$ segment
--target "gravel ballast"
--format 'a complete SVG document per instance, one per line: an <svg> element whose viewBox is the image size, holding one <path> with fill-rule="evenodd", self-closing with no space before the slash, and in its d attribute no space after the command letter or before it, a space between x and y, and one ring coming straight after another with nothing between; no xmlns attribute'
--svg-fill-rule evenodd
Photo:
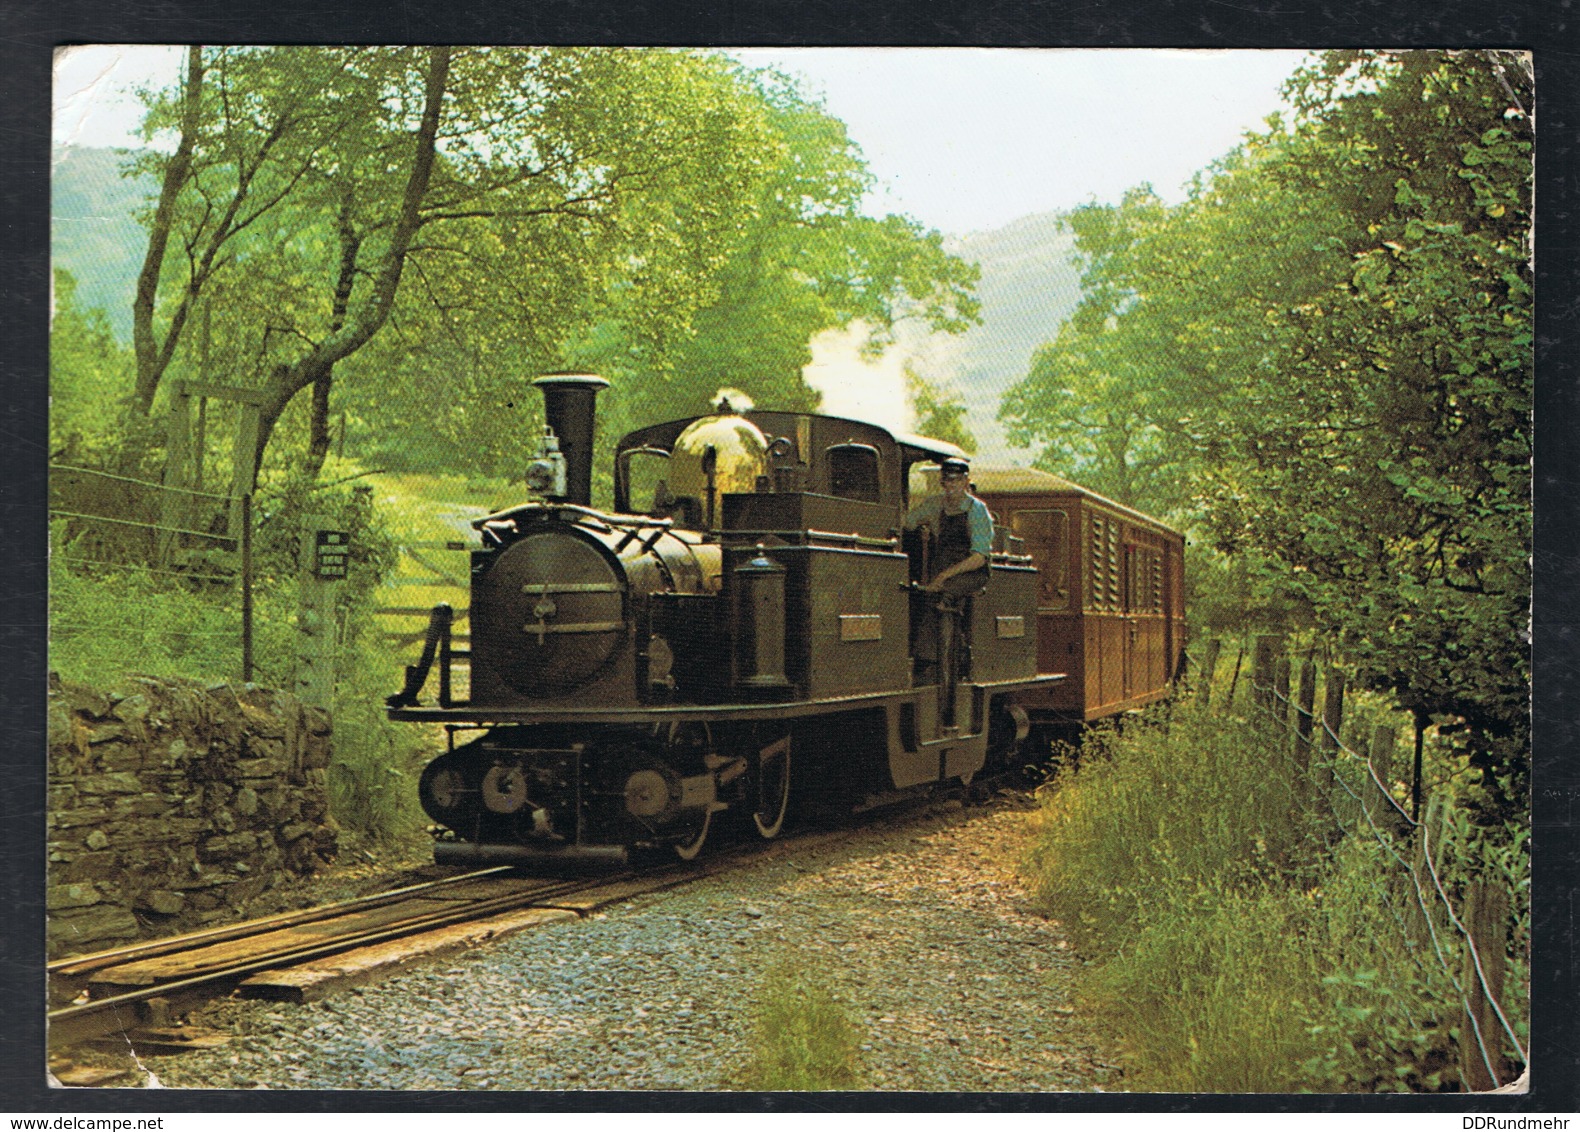
<svg viewBox="0 0 1580 1132"><path fill-rule="evenodd" d="M761 860L671 891L636 898L584 919L539 927L306 1006L235 1000L213 1003L194 1022L237 1035L220 1049L141 1059L137 1073L168 1088L471 1090L723 1090L743 1088L759 990L767 972L793 970L832 993L860 1038L858 1077L867 1089L988 1092L1094 1091L1118 1085L1118 1071L1069 1000L1078 961L1057 924L1032 909L1017 868L1030 843L1035 811L1021 795L1001 795L984 807L937 803L921 814L882 820L851 838L785 846Z"/></svg>

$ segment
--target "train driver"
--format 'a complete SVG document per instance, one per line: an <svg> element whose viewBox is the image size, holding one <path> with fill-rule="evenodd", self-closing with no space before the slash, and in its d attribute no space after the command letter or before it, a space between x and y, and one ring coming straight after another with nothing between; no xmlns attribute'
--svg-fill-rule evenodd
<svg viewBox="0 0 1580 1132"><path fill-rule="evenodd" d="M927 523L933 532L932 561L934 572L922 589L958 598L980 592L987 585L993 537L993 521L985 503L969 493L969 463L959 458L947 458L940 463L940 493L927 496L907 513L903 523L908 531Z"/></svg>

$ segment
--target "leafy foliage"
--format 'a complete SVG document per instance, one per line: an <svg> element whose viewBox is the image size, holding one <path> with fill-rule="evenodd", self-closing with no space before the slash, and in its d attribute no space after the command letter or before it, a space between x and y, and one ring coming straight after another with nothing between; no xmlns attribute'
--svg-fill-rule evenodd
<svg viewBox="0 0 1580 1132"><path fill-rule="evenodd" d="M748 383L773 403L809 409L816 399L799 378L811 335L861 317L885 334L897 319L918 315L937 327L960 330L974 318L973 270L942 251L941 238L902 217L867 218L858 211L868 174L842 126L780 77L758 75L704 52L560 48L211 48L191 53L185 85L152 101L147 129L175 131L177 152L142 160L163 191L148 215L149 245L137 302L138 403L146 410L170 367L264 390L264 440L282 423L318 467L327 451L334 395L347 433L391 464L440 459L503 473L537 424L525 377L563 367L594 368L615 379L610 428L690 410L719 385ZM311 387L311 410L293 422L286 406Z"/></svg>
<svg viewBox="0 0 1580 1132"><path fill-rule="evenodd" d="M97 309L83 309L76 279L59 267L54 272L54 308L50 344L51 405L50 410L50 452L53 460L70 464L88 463L103 459L113 439L119 406L129 385L132 368L129 353L117 343L105 314Z"/></svg>
<svg viewBox="0 0 1580 1132"><path fill-rule="evenodd" d="M975 452L977 443L965 420L969 407L950 391L942 391L907 364L906 369L907 392L918 432L923 435L955 444L967 452Z"/></svg>
<svg viewBox="0 0 1580 1132"><path fill-rule="evenodd" d="M338 484L378 467L514 474L541 418L530 376L568 366L600 368L619 381L600 424L606 436L634 417L696 410L725 376L793 408L816 403L799 374L811 334L862 317L883 336L903 317L957 330L974 318L973 270L942 251L940 238L902 217L866 218L858 208L869 177L843 126L780 77L762 77L706 52L587 48L191 47L179 88L149 94L145 133L175 144L131 156L128 175L155 190L139 217L148 233L131 308L132 350L119 349L102 317L82 312L70 277L58 279L52 436L57 454L155 481L165 469L157 397L175 379L248 389L262 400L253 464L238 412L212 397L199 425L205 487L223 492L228 451L232 492L254 492L261 679L288 683L294 661L290 637L302 516L322 513L353 533L352 576L338 589L341 657L335 787L343 818L374 829L411 790L398 782L410 734L397 739L378 716L387 664L360 640L374 588L391 567L390 543L367 495ZM111 576L70 575L63 557L56 592L58 662L234 676L238 622L235 597L130 568ZM133 599L106 612L118 586Z"/></svg>
<svg viewBox="0 0 1580 1132"><path fill-rule="evenodd" d="M336 727L329 782L332 811L345 828L377 840L394 841L421 829L414 782L425 737L410 727L389 722L381 709L395 673L389 655L372 637L368 613L383 575L389 571L394 550L365 494L348 485L320 489L298 478L260 493L256 501L254 646L255 680L288 688L299 648L296 632L301 531L306 514L318 514L351 534L352 555L346 581L337 587L336 680L332 710ZM137 566L84 568L62 522L52 532L50 666L67 680L101 684L131 673L177 674L210 681L238 681L241 676L242 601L236 582L178 579Z"/></svg>
<svg viewBox="0 0 1580 1132"><path fill-rule="evenodd" d="M1088 206L1069 219L1087 264L1082 305L1003 405L1015 436L1045 444L1040 461L1127 503L1194 523L1220 552L1247 559L1249 572L1274 577L1295 607L1305 606L1366 683L1390 689L1419 715L1458 720L1465 754L1481 774L1488 821L1523 804L1528 763L1528 636L1532 342L1530 77L1522 57L1489 52L1331 52L1310 62L1285 88L1294 113L1288 125L1276 118L1198 181L1186 203L1171 209L1143 188L1116 206Z"/></svg>

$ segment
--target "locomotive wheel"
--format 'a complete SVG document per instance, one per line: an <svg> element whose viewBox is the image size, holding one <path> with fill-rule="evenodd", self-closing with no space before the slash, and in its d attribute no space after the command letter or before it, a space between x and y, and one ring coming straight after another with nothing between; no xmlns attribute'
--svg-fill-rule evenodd
<svg viewBox="0 0 1580 1132"><path fill-rule="evenodd" d="M520 763L500 763L491 768L484 777L481 789L481 797L486 808L492 812L505 815L514 814L529 802L526 791L527 781L525 773Z"/></svg>
<svg viewBox="0 0 1580 1132"><path fill-rule="evenodd" d="M676 854L681 860L692 861L700 854L707 839L713 816L712 808L702 809L699 817L688 836L692 839L674 843L673 847Z"/></svg>
<svg viewBox="0 0 1580 1132"><path fill-rule="evenodd" d="M658 744L663 757L683 773L694 773L702 767L704 758L714 750L711 729L706 722L674 722L667 724L654 724L652 737Z"/></svg>
<svg viewBox="0 0 1580 1132"><path fill-rule="evenodd" d="M435 822L454 828L461 822L475 817L480 811L480 777L474 768L454 753L447 753L433 760L423 771L419 781L419 800L426 814Z"/></svg>
<svg viewBox="0 0 1580 1132"><path fill-rule="evenodd" d="M787 735L762 751L758 758L754 809L752 815L753 822L760 837L767 840L777 838L782 831L789 806L791 777L791 738Z"/></svg>

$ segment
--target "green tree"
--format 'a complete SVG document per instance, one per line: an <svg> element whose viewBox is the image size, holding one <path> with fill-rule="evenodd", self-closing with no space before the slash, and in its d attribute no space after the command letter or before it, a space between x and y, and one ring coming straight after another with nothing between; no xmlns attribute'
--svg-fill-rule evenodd
<svg viewBox="0 0 1580 1132"><path fill-rule="evenodd" d="M150 407L157 384L190 337L192 311L228 277L230 356L248 359L264 397L260 453L285 408L302 390L313 389L308 463L322 459L332 379L399 313L423 332L509 332L541 358L562 354L571 330L595 311L621 273L641 295L624 306L629 321L687 318L693 280L713 266L712 245L735 225L737 196L750 177L756 113L717 63L692 53L557 49L274 49L193 50L185 85L152 107L150 129L173 124L181 139L174 155L161 159L163 192L150 220L149 254L139 292L140 356L155 360L139 372L138 404ZM387 372L361 369L364 378L382 386Z"/></svg>
<svg viewBox="0 0 1580 1132"><path fill-rule="evenodd" d="M493 470L515 459L537 416L526 378L565 365L600 369L618 382L607 400L609 425L694 410L719 384L745 384L772 403L810 409L816 398L800 379L814 333L862 319L880 344L899 320L916 316L949 330L975 319L974 270L942 251L941 237L902 217L866 218L858 209L869 178L842 125L779 77L756 75L721 57L697 52L590 49L191 48L183 85L153 100L146 129L174 131L176 150L143 161L162 189L148 216L149 240L134 309L137 409L146 416L167 373L195 373L263 393L259 460L280 422L307 457L291 463L311 476L327 454L334 408L401 460L415 450ZM134 427L135 446L153 442Z"/></svg>
<svg viewBox="0 0 1580 1132"><path fill-rule="evenodd" d="M1393 691L1420 716L1456 721L1494 809L1518 804L1528 761L1529 462L1532 349L1530 250L1530 75L1521 57L1484 52L1330 52L1298 73L1286 89L1294 117L1254 136L1197 182L1185 204L1170 209L1140 190L1116 207L1093 206L1070 218L1086 263L1083 304L1004 404L1013 435L1045 444L1043 458L1127 502L1195 519L1219 550L1279 565L1289 598L1305 604L1364 678Z"/></svg>
<svg viewBox="0 0 1580 1132"><path fill-rule="evenodd" d="M590 274L588 262L550 262L495 280L473 270L427 271L415 301L398 303L386 333L353 363L405 375L401 381L357 382L342 401L354 415L392 439L390 461L422 457L491 472L518 471L524 441L538 427L537 398L525 384L532 374L563 365L595 370L615 382L601 400L600 429L607 438L650 421L701 411L721 386L744 386L760 404L812 410L817 398L800 377L814 334L861 319L879 343L906 317L956 331L975 318L974 269L942 252L940 238L901 218L869 219L858 210L869 176L842 123L802 98L782 76L744 71L721 57L679 57L709 85L708 103L694 96L680 108L700 122L699 106L714 106L716 146L733 155L735 172L721 189L724 159L710 159L707 171L675 177L629 201L605 264ZM499 314L480 300L489 287L542 288L586 274L582 287L537 293ZM430 300L429 275L455 298Z"/></svg>
<svg viewBox="0 0 1580 1132"><path fill-rule="evenodd" d="M64 269L56 268L53 274L53 310L50 341L50 460L68 463L91 463L104 457L103 449L112 435L132 369L132 360L128 351L117 343L105 313L80 306L77 281Z"/></svg>
<svg viewBox="0 0 1580 1132"><path fill-rule="evenodd" d="M1242 426L1223 437L1222 452L1248 469L1239 487L1212 495L1217 516L1257 514L1255 526L1219 525L1224 535L1280 554L1319 613L1339 628L1346 654L1416 711L1456 717L1490 800L1500 806L1522 798L1528 761L1529 509L1533 359L1531 248L1531 77L1521 57L1493 52L1332 53L1297 75L1289 88L1300 116L1276 179L1292 196L1325 191L1346 217L1347 276L1312 302L1279 313L1287 331L1271 364L1254 372L1264 420L1256 433Z"/></svg>
<svg viewBox="0 0 1580 1132"><path fill-rule="evenodd" d="M969 408L951 392L944 392L917 372L907 363L905 370L907 396L916 424L917 431L922 435L952 443L971 453L976 452L977 442L964 420Z"/></svg>
<svg viewBox="0 0 1580 1132"><path fill-rule="evenodd" d="M918 318L934 329L958 334L977 321L976 268L943 251L941 235L904 216L868 217L860 209L872 177L844 125L779 72L736 72L764 113L766 137L756 156L757 175L737 219L738 230L689 326L667 342L633 343L629 334L609 333L588 351L613 376L626 369L642 378L642 396L631 403L628 414L654 420L695 411L718 387L741 386L760 404L789 409L815 410L818 396L802 379L802 369L812 361L810 341L820 332L861 323L870 330L869 347L876 350L890 342L897 322Z"/></svg>
<svg viewBox="0 0 1580 1132"><path fill-rule="evenodd" d="M1255 416L1244 376L1265 366L1280 330L1267 313L1296 306L1343 276L1346 257L1329 236L1342 223L1323 197L1287 194L1267 174L1284 158L1277 125L1271 133L1251 139L1196 180L1187 202L1171 210L1146 185L1127 193L1118 206L1088 205L1067 217L1084 270L1082 300L1053 342L1036 351L1028 377L1008 392L1000 409L1014 443L1043 445L1038 465L1072 477L1112 498L1145 510L1184 517L1193 505L1196 462L1218 422L1229 416Z"/></svg>

